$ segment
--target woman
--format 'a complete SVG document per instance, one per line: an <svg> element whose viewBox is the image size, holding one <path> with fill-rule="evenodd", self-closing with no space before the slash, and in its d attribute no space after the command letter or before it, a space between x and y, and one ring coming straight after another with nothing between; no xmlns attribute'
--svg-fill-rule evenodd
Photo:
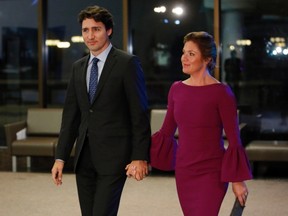
<svg viewBox="0 0 288 216"><path fill-rule="evenodd" d="M216 46L212 36L205 32L190 32L184 38L184 42L183 53L181 59L183 72L190 77L183 81L177 81L171 86L168 97L168 107L166 116L161 129L152 136L151 155L151 166L160 169L172 169L173 159L171 155L174 143L174 133L177 127L179 135L178 146L176 151L175 172L177 191L182 210L185 216L217 216L228 187L228 183L232 182L233 191L240 204L244 206L248 194L248 190L244 181L252 178L250 167L245 151L241 143L238 124L236 100L230 88L217 80L209 74L214 70L217 53ZM229 142L228 150L225 150L222 135L223 127ZM164 153L159 150L170 152L166 157L172 159L165 164L159 157Z"/></svg>

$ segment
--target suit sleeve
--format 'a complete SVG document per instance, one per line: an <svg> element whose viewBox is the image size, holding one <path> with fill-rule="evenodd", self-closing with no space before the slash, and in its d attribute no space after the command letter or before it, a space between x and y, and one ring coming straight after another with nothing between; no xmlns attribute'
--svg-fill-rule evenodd
<svg viewBox="0 0 288 216"><path fill-rule="evenodd" d="M139 60L134 55L130 60L127 66L127 73L125 73L124 83L125 89L129 105L131 122L132 128L132 144L133 148L132 151L131 160L144 160L149 161L149 151L151 135L150 123L149 118L147 97L146 90L145 81L143 71Z"/></svg>
<svg viewBox="0 0 288 216"><path fill-rule="evenodd" d="M63 111L61 128L57 148L56 155L56 159L61 159L65 161L67 161L70 156L71 152L77 136L78 136L78 130L80 123L80 118L81 116L79 108L75 91L75 75L74 70L75 72L75 67L73 67L72 75L69 82L66 94L65 102Z"/></svg>

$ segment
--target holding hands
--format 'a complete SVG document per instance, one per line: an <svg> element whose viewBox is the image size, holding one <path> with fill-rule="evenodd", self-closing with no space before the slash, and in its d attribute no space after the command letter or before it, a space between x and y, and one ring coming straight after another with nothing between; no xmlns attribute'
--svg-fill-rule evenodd
<svg viewBox="0 0 288 216"><path fill-rule="evenodd" d="M144 178L148 175L148 165L147 161L139 160L135 160L133 161L125 167L126 173L126 174L129 178L132 177L138 181L142 180Z"/></svg>

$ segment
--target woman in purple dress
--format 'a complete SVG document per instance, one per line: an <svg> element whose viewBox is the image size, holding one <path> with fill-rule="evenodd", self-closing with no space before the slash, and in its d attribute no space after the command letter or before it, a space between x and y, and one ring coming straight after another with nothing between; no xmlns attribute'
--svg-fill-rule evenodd
<svg viewBox="0 0 288 216"><path fill-rule="evenodd" d="M182 210L185 216L217 216L228 187L228 183L231 182L233 191L236 197L244 207L248 193L248 189L244 181L252 178L249 162L241 142L238 123L236 100L230 88L217 80L209 74L213 71L216 63L217 51L213 37L205 32L190 32L184 38L184 45L181 60L184 73L190 76L185 81L177 81L171 86L168 97L168 104L167 113L161 129L152 136L151 155L151 166L163 170L175 169L175 174L177 191ZM224 149L223 134L223 127L229 143L228 149ZM174 134L177 127L179 134L177 149L175 147L175 143ZM174 151L176 151L176 156L174 159Z"/></svg>

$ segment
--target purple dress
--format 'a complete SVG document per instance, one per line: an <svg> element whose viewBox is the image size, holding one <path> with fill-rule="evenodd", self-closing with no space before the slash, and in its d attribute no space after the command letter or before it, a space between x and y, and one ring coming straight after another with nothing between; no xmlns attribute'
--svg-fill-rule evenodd
<svg viewBox="0 0 288 216"><path fill-rule="evenodd" d="M166 116L161 129L152 136L151 155L151 166L160 169L167 170L172 169L175 165L175 174L178 197L185 216L217 216L227 190L228 182L238 182L250 179L252 178L251 172L248 160L240 139L236 102L235 98L230 88L223 84L219 83L203 86L190 86L185 84L178 80L171 86L168 97L168 107ZM224 128L229 144L228 149L225 150L222 134ZM178 126L179 135L177 149L175 147L174 133ZM174 158L174 151L176 151L176 158Z"/></svg>

